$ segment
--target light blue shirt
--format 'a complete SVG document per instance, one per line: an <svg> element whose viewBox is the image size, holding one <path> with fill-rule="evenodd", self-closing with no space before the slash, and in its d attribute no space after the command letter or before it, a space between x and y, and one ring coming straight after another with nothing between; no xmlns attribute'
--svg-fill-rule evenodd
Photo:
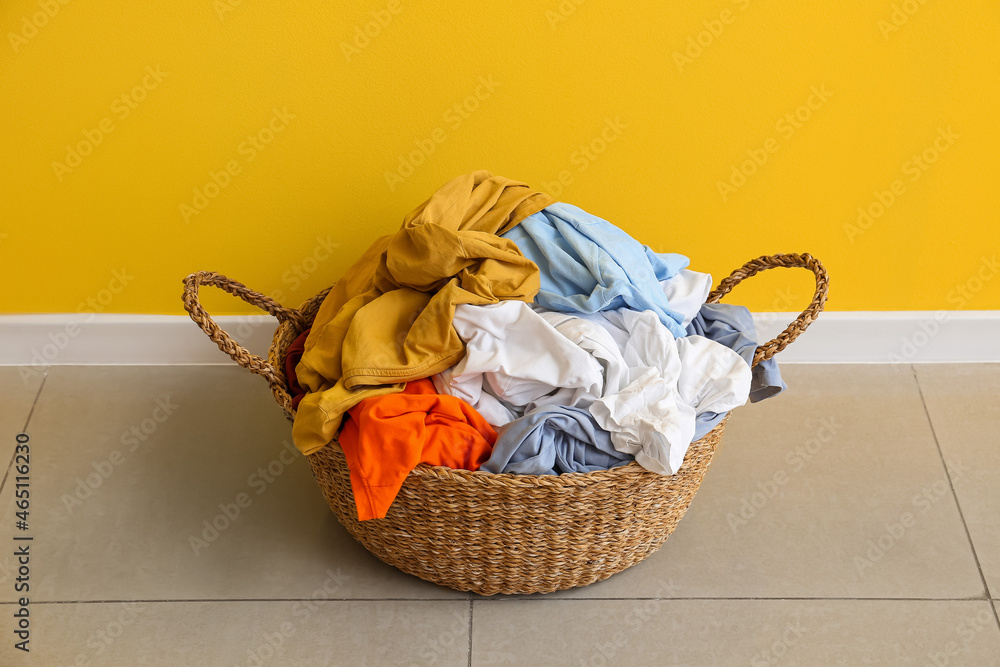
<svg viewBox="0 0 1000 667"><path fill-rule="evenodd" d="M683 315L671 309L659 281L670 278L690 264L687 257L673 253L656 253L607 221L592 215L573 205L558 202L527 218L503 236L515 243L524 255L539 266L541 287L533 303L548 309L572 313L593 313L624 308L653 311L676 338L686 335Z"/></svg>

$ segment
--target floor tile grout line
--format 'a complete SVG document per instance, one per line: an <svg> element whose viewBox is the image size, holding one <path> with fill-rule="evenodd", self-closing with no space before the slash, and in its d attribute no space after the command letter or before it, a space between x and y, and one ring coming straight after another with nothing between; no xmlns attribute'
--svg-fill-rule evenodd
<svg viewBox="0 0 1000 667"><path fill-rule="evenodd" d="M840 601L863 602L875 601L884 602L902 601L931 602L970 602L989 601L990 598L980 596L959 598L903 597L807 597L779 596L775 597L755 596L718 597L712 596L689 596L687 597L569 597L547 598L524 598L520 597L500 598L486 598L476 601L502 603L506 602L561 601L723 601L788 601L792 602L813 601Z"/></svg>
<svg viewBox="0 0 1000 667"><path fill-rule="evenodd" d="M468 653L468 667L472 667L473 661L472 648L473 650L473 624L474 606L475 600L469 598L469 630Z"/></svg>
<svg viewBox="0 0 1000 667"><path fill-rule="evenodd" d="M620 597L538 598L489 598L464 600L460 598L327 598L320 600L309 598L211 598L189 599L118 599L96 600L32 600L32 605L162 603L232 603L255 602L310 602L314 603L337 602L394 602L451 603L468 601L470 605L470 620L474 603L535 602L593 602L616 601L706 601L729 602L734 601L823 602L1000 602L985 597L947 598L909 597L871 597L867 598L849 597L726 597L693 596L689 597ZM0 601L0 606L19 604L14 601Z"/></svg>
<svg viewBox="0 0 1000 667"><path fill-rule="evenodd" d="M46 382L48 373L51 368L49 365L43 372L42 380L36 393L32 403L27 417L20 433L26 433L39 399ZM0 493L2 493L5 487L11 470L17 454L16 447L5 470L3 478L0 482Z"/></svg>
<svg viewBox="0 0 1000 667"><path fill-rule="evenodd" d="M52 368L47 366L43 372L42 380L37 391L34 399L23 427L22 432L26 432L43 390L47 380L48 374Z"/></svg>
<svg viewBox="0 0 1000 667"><path fill-rule="evenodd" d="M933 420L930 414L916 368L911 364L910 366L933 438L950 488L964 529L980 576L987 601L993 597L985 577L976 548L964 516L963 510L954 485L948 465L943 453ZM997 611L996 606L991 604L998 630L1000 630L1000 615Z"/></svg>

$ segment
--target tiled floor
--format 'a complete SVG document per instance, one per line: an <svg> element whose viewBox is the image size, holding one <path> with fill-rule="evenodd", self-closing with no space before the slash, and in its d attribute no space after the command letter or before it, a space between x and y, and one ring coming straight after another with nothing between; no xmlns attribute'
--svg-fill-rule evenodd
<svg viewBox="0 0 1000 667"><path fill-rule="evenodd" d="M786 395L735 411L718 455L688 514L662 550L633 568L593 586L544 596L482 598L431 585L382 564L353 542L326 507L304 459L290 454L290 427L274 404L265 383L234 366L52 367L47 373L0 366L0 409L5 465L13 461L16 434L26 427L31 439L31 503L29 531L16 530L13 471L0 490L0 652L0 665L752 665L1000 665L1000 434L1000 366L785 365ZM17 569L13 537L30 535L30 655L13 648ZM243 492L251 501L240 509L233 501Z"/></svg>

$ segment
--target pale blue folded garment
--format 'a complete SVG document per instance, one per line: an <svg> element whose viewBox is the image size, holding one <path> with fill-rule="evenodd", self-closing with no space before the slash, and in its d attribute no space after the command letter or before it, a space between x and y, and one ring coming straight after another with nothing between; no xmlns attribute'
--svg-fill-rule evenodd
<svg viewBox="0 0 1000 667"><path fill-rule="evenodd" d="M751 313L747 308L737 305L717 303L705 303L686 331L690 335L700 335L720 343L734 350L751 366L758 344L756 338L756 330ZM762 362L752 369L752 376L749 400L754 403L766 399L778 394L787 388L781 377L777 361L773 358ZM701 431L701 417L699 417L699 427L696 433L696 439ZM721 420L722 416L717 416L716 423ZM703 435L709 431L710 427L705 429Z"/></svg>
<svg viewBox="0 0 1000 667"><path fill-rule="evenodd" d="M625 308L653 311L675 337L685 336L684 315L671 309L659 281L667 280L689 265L688 257L673 253L656 253L610 223L569 204L558 202L527 218L503 236L515 243L524 255L539 266L541 287L533 303L551 310L573 313L588 313Z"/></svg>
<svg viewBox="0 0 1000 667"><path fill-rule="evenodd" d="M557 474L579 472L589 472L617 467L634 460L633 456L616 451L609 433L600 428L587 410L573 407L547 406L535 410L501 428L490 459L481 466L480 470L495 473L538 474Z"/></svg>

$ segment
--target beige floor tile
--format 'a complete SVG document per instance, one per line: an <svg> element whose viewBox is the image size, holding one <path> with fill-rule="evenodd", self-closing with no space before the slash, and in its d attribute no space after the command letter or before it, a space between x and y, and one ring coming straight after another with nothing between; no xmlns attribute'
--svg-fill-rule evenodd
<svg viewBox="0 0 1000 667"><path fill-rule="evenodd" d="M306 597L321 589L338 598L461 598L462 594L413 578L377 561L349 537L326 506L305 459L291 452L290 427L273 401L265 382L236 366L183 367L54 367L32 417L32 596L34 600L230 599L282 599ZM4 518L12 515L13 496L8 488L0 499ZM11 522L0 521L0 544L10 544ZM13 599L11 587L0 588L3 601Z"/></svg>
<svg viewBox="0 0 1000 667"><path fill-rule="evenodd" d="M552 600L474 601L472 666L499 665L603 666L607 665L654 666L676 665L713 667L782 665L815 667L821 665L997 665L1000 652L1000 631L988 601L920 601L676 600Z"/></svg>
<svg viewBox="0 0 1000 667"><path fill-rule="evenodd" d="M34 367L0 366L0 431L2 438L3 466L6 466L8 456L11 451L15 435L23 429L44 377L46 367Z"/></svg>
<svg viewBox="0 0 1000 667"><path fill-rule="evenodd" d="M299 602L156 602L48 604L31 607L30 656L16 650L6 636L0 647L0 664L11 667L26 666L88 665L105 667L168 666L261 666L265 665L332 666L434 665L464 667L468 662L469 603L465 601L328 601L315 603Z"/></svg>
<svg viewBox="0 0 1000 667"><path fill-rule="evenodd" d="M907 597L962 598L983 596L982 583L924 412L915 379L909 369L895 373L890 366L856 365L786 365L783 372L790 389L783 395L735 410L719 452L688 512L663 548L644 562L601 583L556 594L573 597Z"/></svg>
<svg viewBox="0 0 1000 667"><path fill-rule="evenodd" d="M985 577L994 598L1000 598L1000 364L956 364L952 365L920 365L915 368L944 457L949 467L953 484Z"/></svg>
<svg viewBox="0 0 1000 667"><path fill-rule="evenodd" d="M0 366L0 437L3 441L0 445L0 507L7 508L8 504L2 501L8 497L13 498L13 492L6 489L7 485L16 483L6 478L11 465L17 444L16 437L25 427L32 407L42 385L46 367L28 367ZM14 586L17 574L12 549L4 548L0 552L0 601L13 599L15 595ZM5 525L15 520L13 508L9 508L0 519L0 525L8 528L4 535L8 535L11 529Z"/></svg>

